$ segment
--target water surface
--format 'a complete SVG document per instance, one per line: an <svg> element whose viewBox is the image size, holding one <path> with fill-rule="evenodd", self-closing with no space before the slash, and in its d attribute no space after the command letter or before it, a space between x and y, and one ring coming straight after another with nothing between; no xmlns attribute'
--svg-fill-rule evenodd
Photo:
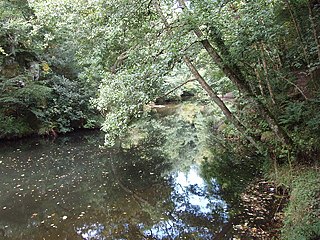
<svg viewBox="0 0 320 240"><path fill-rule="evenodd" d="M240 195L259 169L256 165L260 161L251 157L240 159L231 149L223 148L226 154L213 156L211 141L222 141L221 136L215 136L209 126L214 117L214 111L207 106L195 103L187 102L183 104L163 106L153 109L150 114L132 125L127 137L118 142L117 147L107 148L100 147L104 142L104 134L98 131L82 131L61 136L55 139L34 138L0 143L0 239L25 240L61 240L147 239L257 239L248 234L250 222L260 221L251 228L255 235L257 231L272 228L273 214L276 210L271 210L266 206L275 201L275 209L279 206L274 195L270 196L268 183L262 185L245 196L250 203L240 201ZM265 202L265 196L259 193L264 191L269 202L259 205Z"/></svg>
<svg viewBox="0 0 320 240"><path fill-rule="evenodd" d="M125 149L120 148L108 149L102 149L98 146L103 143L103 135L98 132L82 132L70 134L53 140L40 139L24 140L1 144L0 163L0 239L126 239L212 239L228 222L228 215L227 204L211 190L220 189L217 183L212 179L210 192L206 183L200 176L197 164L193 164L183 170L176 169L161 151L144 147Z"/></svg>

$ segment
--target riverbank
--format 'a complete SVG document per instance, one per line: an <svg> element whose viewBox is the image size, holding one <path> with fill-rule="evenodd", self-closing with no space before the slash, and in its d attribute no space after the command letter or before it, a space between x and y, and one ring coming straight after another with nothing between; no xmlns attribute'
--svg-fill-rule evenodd
<svg viewBox="0 0 320 240"><path fill-rule="evenodd" d="M243 212L239 216L240 221L234 228L236 235L236 239L281 239L281 230L283 226L284 213L283 211L289 199L288 192L284 189L280 187L277 187L276 183L265 179L260 179L252 182L241 195L241 207L243 208Z"/></svg>
<svg viewBox="0 0 320 240"><path fill-rule="evenodd" d="M308 166L297 166L293 168L292 167L284 166L278 170L277 177L276 175L270 176L276 181L278 186L282 186L283 188L288 189L289 195L289 200L287 205L284 210L283 227L281 231L281 239L288 240L295 239L300 240L315 240L320 238L320 175L319 168Z"/></svg>
<svg viewBox="0 0 320 240"><path fill-rule="evenodd" d="M280 240L318 240L320 236L320 186L319 169L305 166L291 170L285 167L280 168L277 177L273 175L269 175L268 179L264 179L258 178L250 183L240 195L239 214L235 214L234 219L228 231L233 233L233 239ZM227 232L222 231L220 235L223 237Z"/></svg>
<svg viewBox="0 0 320 240"><path fill-rule="evenodd" d="M17 141L24 139L45 138L51 139L55 139L60 136L63 136L67 134L85 131L100 131L101 125L101 124L96 123L96 124L89 127L80 126L75 128L71 128L65 131L61 131L53 129L50 129L46 131L42 131L36 130L28 132L23 132L14 134L6 135L1 135L0 133L0 142L4 142Z"/></svg>

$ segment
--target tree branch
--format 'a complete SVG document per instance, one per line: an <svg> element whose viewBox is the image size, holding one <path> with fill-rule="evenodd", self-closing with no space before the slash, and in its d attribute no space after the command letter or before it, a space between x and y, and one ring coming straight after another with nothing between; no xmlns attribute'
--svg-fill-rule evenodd
<svg viewBox="0 0 320 240"><path fill-rule="evenodd" d="M121 53L117 58L114 64L111 68L112 69L110 69L113 74L115 74L120 66L122 65L124 60L128 58L128 55L126 50L125 52Z"/></svg>
<svg viewBox="0 0 320 240"><path fill-rule="evenodd" d="M304 98L306 100L308 100L308 98L304 93L303 91L299 86L292 82L288 79L284 77L281 76L282 80L283 79L288 83L294 86L301 94Z"/></svg>
<svg viewBox="0 0 320 240"><path fill-rule="evenodd" d="M173 92L184 85L190 82L198 80L194 78L195 79L190 79L177 86L163 95L158 98L162 98L165 97Z"/></svg>

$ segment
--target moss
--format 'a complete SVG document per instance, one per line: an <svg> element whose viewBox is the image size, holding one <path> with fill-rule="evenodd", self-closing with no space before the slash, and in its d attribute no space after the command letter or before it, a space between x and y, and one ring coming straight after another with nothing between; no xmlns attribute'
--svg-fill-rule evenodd
<svg viewBox="0 0 320 240"><path fill-rule="evenodd" d="M320 176L318 171L314 170L306 170L302 173L301 173L294 178L291 183L291 192L290 201L285 211L285 218L284 225L282 233L282 238L290 240L312 240L320 238Z"/></svg>

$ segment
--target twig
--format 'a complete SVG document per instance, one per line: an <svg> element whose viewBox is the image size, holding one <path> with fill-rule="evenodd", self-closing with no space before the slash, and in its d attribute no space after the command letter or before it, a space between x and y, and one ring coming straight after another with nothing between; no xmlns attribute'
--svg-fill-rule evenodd
<svg viewBox="0 0 320 240"><path fill-rule="evenodd" d="M281 78L285 80L290 84L294 86L302 95L305 99L306 100L308 100L307 96L303 93L303 92L297 85L290 81L286 78L281 76Z"/></svg>
<svg viewBox="0 0 320 240"><path fill-rule="evenodd" d="M195 44L200 43L202 42L198 40L196 41L195 41L191 43L183 49L182 48L182 52L185 52Z"/></svg>

